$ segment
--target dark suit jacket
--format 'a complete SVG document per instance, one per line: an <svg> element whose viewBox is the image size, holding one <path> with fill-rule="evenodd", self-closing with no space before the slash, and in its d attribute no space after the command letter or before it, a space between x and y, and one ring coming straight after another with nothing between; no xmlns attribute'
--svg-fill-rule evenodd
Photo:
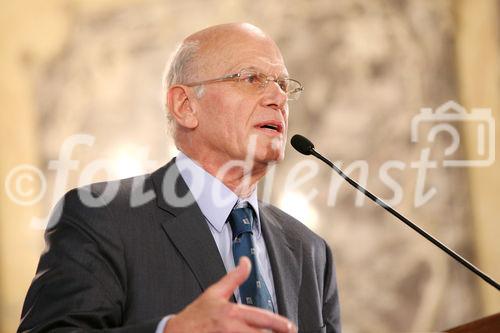
<svg viewBox="0 0 500 333"><path fill-rule="evenodd" d="M68 192L60 202L62 213L55 214L46 231L46 248L41 256L36 275L27 294L18 332L77 332L100 331L123 332L154 332L162 316L179 312L212 284L219 280L226 272L215 243L199 207L194 203L186 207L176 207L171 199L174 190L179 197L193 198L173 161L149 175L112 182L94 184ZM293 218L275 207L260 203L260 219L273 273L279 313L296 323L301 332L340 332L339 308L334 265L330 249L323 240ZM82 197L90 195L97 198L100 207L89 207L82 203ZM130 202L139 198L141 193L155 198L132 208Z"/></svg>

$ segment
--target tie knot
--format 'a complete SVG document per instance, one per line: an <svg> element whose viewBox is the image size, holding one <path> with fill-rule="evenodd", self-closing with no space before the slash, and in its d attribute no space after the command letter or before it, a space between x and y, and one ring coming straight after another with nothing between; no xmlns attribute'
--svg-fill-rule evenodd
<svg viewBox="0 0 500 333"><path fill-rule="evenodd" d="M247 232L252 234L253 214L253 209L250 207L244 207L242 208L234 208L231 212L229 217L229 221L231 226L233 235L233 239L239 237L243 233Z"/></svg>

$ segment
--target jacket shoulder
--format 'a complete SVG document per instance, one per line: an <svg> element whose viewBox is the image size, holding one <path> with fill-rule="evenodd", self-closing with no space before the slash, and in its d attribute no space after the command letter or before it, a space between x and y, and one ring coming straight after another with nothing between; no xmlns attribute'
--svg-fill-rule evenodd
<svg viewBox="0 0 500 333"><path fill-rule="evenodd" d="M261 208L261 212L266 218L270 218L277 223L284 231L288 235L292 237L300 239L303 243L320 246L324 246L325 242L322 238L309 228L303 223L294 217L285 212L279 208L273 205L259 202Z"/></svg>

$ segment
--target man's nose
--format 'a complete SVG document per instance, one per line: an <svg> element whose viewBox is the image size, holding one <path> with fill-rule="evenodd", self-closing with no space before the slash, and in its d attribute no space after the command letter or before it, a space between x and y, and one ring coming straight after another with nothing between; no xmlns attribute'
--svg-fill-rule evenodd
<svg viewBox="0 0 500 333"><path fill-rule="evenodd" d="M265 90L266 90L266 105L274 108L275 109L283 109L288 100L288 97L286 93L280 86L276 80L269 80Z"/></svg>

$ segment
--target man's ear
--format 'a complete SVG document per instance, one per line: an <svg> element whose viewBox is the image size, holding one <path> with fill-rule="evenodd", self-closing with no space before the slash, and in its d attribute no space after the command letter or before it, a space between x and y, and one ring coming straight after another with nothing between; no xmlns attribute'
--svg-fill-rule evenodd
<svg viewBox="0 0 500 333"><path fill-rule="evenodd" d="M198 120L194 105L185 86L178 85L174 85L168 90L166 98L167 105L168 111L180 126L190 129L195 129L198 125Z"/></svg>

